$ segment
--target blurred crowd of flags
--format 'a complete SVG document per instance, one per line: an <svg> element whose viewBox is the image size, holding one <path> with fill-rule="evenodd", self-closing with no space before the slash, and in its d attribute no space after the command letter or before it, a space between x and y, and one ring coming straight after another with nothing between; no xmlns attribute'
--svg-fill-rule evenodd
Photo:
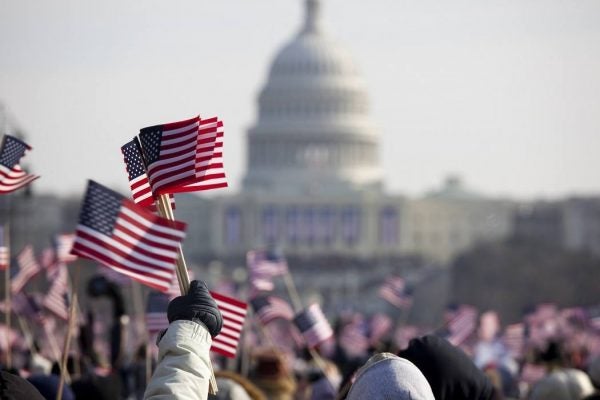
<svg viewBox="0 0 600 400"><path fill-rule="evenodd" d="M102 263L101 273L116 285L130 287L134 280L151 288L146 299L145 328L150 337L168 328L167 307L170 299L180 294L176 266L187 224L161 213L161 199L174 207L176 193L210 190L228 186L223 165L223 122L217 117L203 119L198 116L187 120L142 128L139 135L120 147L132 195L130 199L92 180L88 181L75 233L57 234L37 258L33 246L27 245L15 256L16 266L12 269L8 225L0 226L0 270L7 270L13 304L0 303L3 312L14 310L19 317L42 327L47 336L51 334L55 318L65 322L69 316L71 286L67 265L83 258ZM276 337L287 335L277 331L285 327L293 339L287 341L294 346L301 342L311 351L332 342L352 357L361 357L387 343L399 349L406 346L411 338L426 333L434 333L461 347L479 361L505 357L526 361L533 349L540 349L553 340L567 341L574 346L584 346L592 354L600 354L600 308L559 308L552 304L540 304L520 321L502 327L498 314L494 310L481 313L474 306L463 304L448 309L443 324L435 329L408 325L406 319L380 312L367 317L359 313L342 314L333 328L319 304L314 302L305 307L295 288L291 272L283 253L274 249L255 249L247 253L248 282L233 293L211 292L224 316L223 331L213 339L212 351L228 358L235 358L250 327L260 327L264 341L273 344ZM19 163L31 147L16 137L5 135L0 146L0 194L10 193L26 186L39 177L23 170ZM410 313L414 302L411 290L402 276L391 275L382 282L377 294L381 301L392 306L405 316ZM43 272L47 281L47 293L32 293L25 290L28 283ZM534 380L539 371L528 361L523 363L522 380ZM276 278L284 278L290 302L276 292Z"/></svg>

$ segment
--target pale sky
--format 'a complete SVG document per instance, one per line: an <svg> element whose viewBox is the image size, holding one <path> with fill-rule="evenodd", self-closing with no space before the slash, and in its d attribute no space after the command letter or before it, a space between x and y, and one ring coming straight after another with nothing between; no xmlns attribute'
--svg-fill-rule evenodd
<svg viewBox="0 0 600 400"><path fill-rule="evenodd" d="M350 51L368 83L374 122L379 126L385 179L389 192L416 195L437 186L447 173L460 173L470 186L490 195L504 195L516 198L562 197L575 194L600 194L600 0L372 0L323 0L323 19L326 30ZM34 185L38 192L82 194L86 180L90 178L127 193L127 180L119 148L145 126L188 118L199 113L204 116L218 115L226 122L225 165L231 184L230 192L239 190L245 170L246 129L255 122L255 101L276 51L296 33L302 21L302 0L169 1L0 0L0 100L20 127L25 130L28 143L35 148L27 157L28 170L43 175Z"/></svg>

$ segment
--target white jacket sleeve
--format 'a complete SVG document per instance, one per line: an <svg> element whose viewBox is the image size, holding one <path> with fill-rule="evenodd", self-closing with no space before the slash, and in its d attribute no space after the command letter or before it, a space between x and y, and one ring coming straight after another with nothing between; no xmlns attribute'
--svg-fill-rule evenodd
<svg viewBox="0 0 600 400"><path fill-rule="evenodd" d="M202 324L190 321L180 320L170 324L168 330L159 342L159 354L157 367L145 391L144 399L153 400L181 399L192 400L205 400L208 396L209 379L211 371L208 363L209 357L209 351L212 341L210 334Z"/></svg>

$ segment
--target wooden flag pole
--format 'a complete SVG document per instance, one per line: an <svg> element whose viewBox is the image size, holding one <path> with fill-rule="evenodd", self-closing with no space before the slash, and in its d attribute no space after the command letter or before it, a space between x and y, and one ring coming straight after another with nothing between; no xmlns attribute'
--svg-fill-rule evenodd
<svg viewBox="0 0 600 400"><path fill-rule="evenodd" d="M10 268L11 270L10 255L10 233L9 235L10 224L6 222L5 227L5 243L8 253L7 262L7 266L5 270L5 303L6 307L5 312L5 322L7 331L6 338L6 365L9 370L12 366L12 353L10 337L11 329L11 314L12 310L11 301Z"/></svg>
<svg viewBox="0 0 600 400"><path fill-rule="evenodd" d="M289 273L289 269L284 275L284 279L287 290L293 303L295 312L297 313L302 310L302 302L290 272ZM326 364L322 357L316 352L314 348L307 347L309 352L312 357L325 378L334 391L338 390L334 386L329 377L326 371Z"/></svg>
<svg viewBox="0 0 600 400"><path fill-rule="evenodd" d="M181 245L179 245L179 255L177 259L176 267L177 276L181 293L183 295L187 294L189 290L190 282L189 276L183 252ZM168 194L159 195L158 204L158 208L160 215L168 219L174 220L174 214L171 205L170 199ZM209 393L213 395L217 395L218 389L217 384L212 365L209 358L208 362L208 366L210 370L209 387Z"/></svg>
<svg viewBox="0 0 600 400"><path fill-rule="evenodd" d="M27 346L32 354L36 354L38 352L35 348L34 342L33 335L28 323L21 316L17 315L17 321L22 332Z"/></svg>
<svg viewBox="0 0 600 400"><path fill-rule="evenodd" d="M67 375L67 364L70 345L73 329L73 325L75 321L75 316L77 305L77 294L79 279L80 267L78 264L75 268L75 278L72 284L72 292L71 301L69 309L69 317L67 327L67 332L65 337L61 362L61 371L59 385L56 400L61 400L64 386Z"/></svg>

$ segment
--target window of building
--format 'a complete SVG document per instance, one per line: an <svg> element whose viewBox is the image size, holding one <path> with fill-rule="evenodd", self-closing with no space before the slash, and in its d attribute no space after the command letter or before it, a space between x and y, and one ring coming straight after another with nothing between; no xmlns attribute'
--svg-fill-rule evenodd
<svg viewBox="0 0 600 400"><path fill-rule="evenodd" d="M379 240L381 245L385 247L393 246L397 245L398 241L398 213L395 207L388 206L380 210L379 221Z"/></svg>
<svg viewBox="0 0 600 400"><path fill-rule="evenodd" d="M241 211L238 207L232 206L226 209L224 217L224 243L227 245L237 245L241 244L242 240L242 224Z"/></svg>
<svg viewBox="0 0 600 400"><path fill-rule="evenodd" d="M264 242L268 244L272 244L277 242L278 234L278 226L277 211L275 206L270 205L263 208L262 221L262 234Z"/></svg>
<svg viewBox="0 0 600 400"><path fill-rule="evenodd" d="M360 236L360 209L357 207L347 207L342 211L341 232L342 238L346 244L351 245L355 244L359 242Z"/></svg>

